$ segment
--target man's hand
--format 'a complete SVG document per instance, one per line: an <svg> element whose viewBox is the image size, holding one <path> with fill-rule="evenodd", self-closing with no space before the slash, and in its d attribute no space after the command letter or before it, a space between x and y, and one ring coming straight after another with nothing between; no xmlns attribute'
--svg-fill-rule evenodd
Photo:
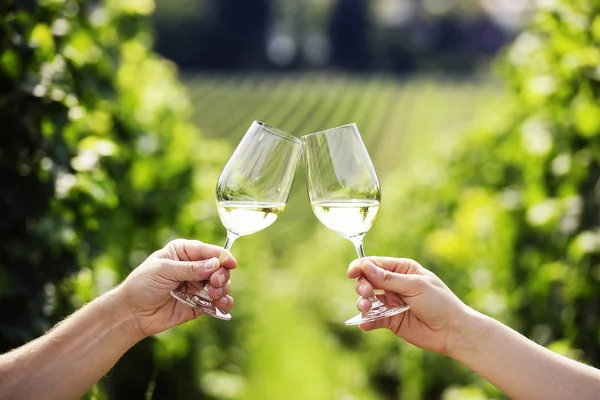
<svg viewBox="0 0 600 400"><path fill-rule="evenodd" d="M173 326L181 324L197 317L201 314L198 310L181 303L170 296L170 291L174 290L183 282L187 282L184 289L190 294L194 294L203 289L205 282L209 280L208 293L215 301L218 308L227 313L233 307L233 299L228 294L230 287L230 270L237 266L237 262L229 252L217 246L203 243L199 241L177 239L169 243L163 248L154 253L132 272L118 289L120 293L124 307L128 307L139 327L141 337L146 337L163 331Z"/></svg>
<svg viewBox="0 0 600 400"><path fill-rule="evenodd" d="M179 239L169 243L166 247L156 252L130 274L122 284L91 302L60 323L43 336L19 348L0 356L0 399L20 399L41 398L50 400L79 398L101 377L106 373L125 352L141 339L192 319L199 315L199 311L177 301L170 295L170 291L175 289L184 281L187 291L195 293L203 288L205 280L210 282L209 295L216 300L219 308L227 312L233 307L233 299L228 295L230 270L236 267L237 263L230 253L217 246L207 245L200 242Z"/></svg>
<svg viewBox="0 0 600 400"><path fill-rule="evenodd" d="M376 295L387 306L410 305L410 310L394 316L360 325L361 329L365 331L381 328L390 329L394 334L419 347L444 354L448 353L449 341L453 339L453 335L459 334L466 316L470 310L437 276L423 267L414 260L383 257L370 257L353 261L348 270L348 278L357 278L355 286L357 293L362 297L358 299L357 308L364 313L371 309L371 302L366 298L373 293L373 289L383 289L385 293Z"/></svg>

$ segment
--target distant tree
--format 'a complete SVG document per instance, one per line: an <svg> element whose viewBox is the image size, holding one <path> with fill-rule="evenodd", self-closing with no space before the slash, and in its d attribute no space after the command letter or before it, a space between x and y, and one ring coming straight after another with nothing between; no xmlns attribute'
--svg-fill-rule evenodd
<svg viewBox="0 0 600 400"><path fill-rule="evenodd" d="M208 0L190 3L185 0L174 1L182 6L178 8L166 0L158 2L159 9L154 19L155 30L157 35L156 50L166 57L175 61L183 68L230 69L263 68L268 66L265 48L267 33L270 24L271 0L250 0L241 2L233 0Z"/></svg>
<svg viewBox="0 0 600 400"><path fill-rule="evenodd" d="M351 70L367 70L372 64L372 50L370 46L370 29L369 2L362 0L337 0L332 13L329 28L329 34L331 45L331 62L333 66Z"/></svg>

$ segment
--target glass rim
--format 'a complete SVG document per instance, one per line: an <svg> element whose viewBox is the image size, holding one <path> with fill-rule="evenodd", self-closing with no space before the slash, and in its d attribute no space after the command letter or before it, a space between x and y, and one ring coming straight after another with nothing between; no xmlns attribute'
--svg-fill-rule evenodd
<svg viewBox="0 0 600 400"><path fill-rule="evenodd" d="M261 121L256 120L252 123L258 124L264 130L275 135L284 139L292 142L296 144L302 144L302 140L287 132L281 129Z"/></svg>
<svg viewBox="0 0 600 400"><path fill-rule="evenodd" d="M350 127L354 127L357 131L356 123L352 122L347 124L319 131L315 132L305 135L302 136L302 139L315 135L328 133L329 132L343 128Z"/></svg>

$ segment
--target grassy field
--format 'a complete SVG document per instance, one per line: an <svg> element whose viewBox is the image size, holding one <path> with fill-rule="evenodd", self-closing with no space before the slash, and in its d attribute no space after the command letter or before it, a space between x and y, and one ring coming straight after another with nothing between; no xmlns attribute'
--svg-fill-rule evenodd
<svg viewBox="0 0 600 400"><path fill-rule="evenodd" d="M232 250L241 265L232 277L232 293L236 300L233 329L238 346L226 357L233 366L224 368L222 392L214 388L216 398L263 399L387 399L398 398L409 399L430 398L424 394L427 374L419 366L421 350L400 346L399 341L385 331L363 335L356 329L343 327L342 321L355 314L353 283L344 276L347 265L355 256L353 245L320 225L310 210L304 185L303 168L299 168L292 193L285 211L276 223L264 231L238 240ZM253 120L260 120L279 127L297 136L353 122L357 124L375 165L382 184L382 208L376 224L365 240L367 255L371 249L383 250L388 255L400 256L397 246L383 246L386 230L396 223L401 230L403 212L393 205L402 195L403 173L414 175L423 158L435 158L436 152L450 146L455 138L477 120L493 112L502 97L502 90L490 81L461 81L429 78L395 79L388 77L357 77L333 75L197 75L187 79L195 112L194 119L204 137L225 139L233 150ZM390 375L390 383L380 386L371 379Z"/></svg>

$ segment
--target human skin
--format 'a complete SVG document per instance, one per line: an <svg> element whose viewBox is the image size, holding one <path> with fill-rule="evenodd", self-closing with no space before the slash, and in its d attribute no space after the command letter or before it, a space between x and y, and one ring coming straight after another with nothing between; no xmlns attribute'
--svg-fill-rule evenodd
<svg viewBox="0 0 600 400"><path fill-rule="evenodd" d="M600 371L594 368L555 353L539 345L498 321L474 310L466 305L434 274L413 260L400 258L378 257L370 257L353 261L348 270L348 278L356 279L355 288L360 297L356 306L362 312L366 312L372 307L368 297L375 288L384 292L377 295L382 302L391 306L405 304L411 306L408 311L394 316L360 325L361 330L388 329L397 336L416 346L446 355L462 363L486 379L513 399L600 399Z"/></svg>
<svg viewBox="0 0 600 400"><path fill-rule="evenodd" d="M228 295L230 284L230 270L238 265L231 254L220 247L193 241L178 239L154 253L129 275L122 284L92 301L61 322L40 338L0 356L0 399L78 399L117 362L124 353L142 339L193 319L200 315L199 311L177 301L170 295L170 291L175 289L183 282L188 282L187 289L192 292L200 290L205 280L210 282L208 292L223 312L230 312L234 300Z"/></svg>

